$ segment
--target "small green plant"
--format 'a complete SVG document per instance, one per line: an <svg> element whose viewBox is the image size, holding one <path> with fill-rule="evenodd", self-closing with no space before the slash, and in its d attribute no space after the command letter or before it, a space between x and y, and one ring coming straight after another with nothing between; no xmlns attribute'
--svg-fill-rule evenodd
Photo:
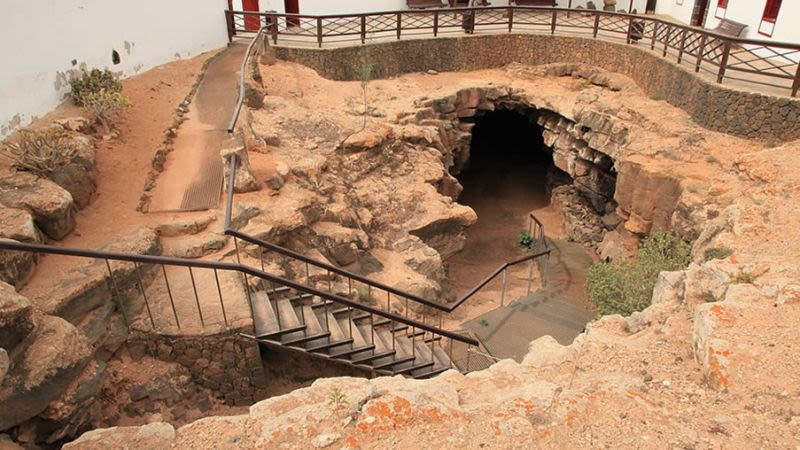
<svg viewBox="0 0 800 450"><path fill-rule="evenodd" d="M46 176L72 161L77 152L74 143L65 133L54 130L48 130L34 131L24 130L19 132L18 137L0 146L0 153L12 160L12 166L19 170L32 172L42 176Z"/></svg>
<svg viewBox="0 0 800 450"><path fill-rule="evenodd" d="M664 95L661 93L655 93L651 94L650 98L655 101L660 101L664 100Z"/></svg>
<svg viewBox="0 0 800 450"><path fill-rule="evenodd" d="M485 319L481 319L479 322L480 325L484 327L488 327L489 326L489 322Z"/></svg>
<svg viewBox="0 0 800 450"><path fill-rule="evenodd" d="M523 248L528 250L532 250L534 245L534 240L532 235L527 231L521 231L518 236L518 242L519 246Z"/></svg>
<svg viewBox="0 0 800 450"><path fill-rule="evenodd" d="M75 105L84 106L84 97L88 94L97 93L101 91L114 92L120 93L123 87L117 76L107 69L103 70L93 69L90 71L82 70L80 75L74 76L69 81L71 88L70 97Z"/></svg>
<svg viewBox="0 0 800 450"><path fill-rule="evenodd" d="M362 90L362 94L364 107L363 114L363 128L366 128L367 122L367 118L369 111L368 90L369 84L373 77L375 68L375 65L372 61L369 51L369 46L363 46L363 51L360 59L358 63L353 65L352 69L355 75L355 78L360 81L360 85Z"/></svg>
<svg viewBox="0 0 800 450"><path fill-rule="evenodd" d="M708 155L706 158L706 161L710 163L714 163L718 162L718 158L712 155Z"/></svg>
<svg viewBox="0 0 800 450"><path fill-rule="evenodd" d="M83 108L97 119L103 127L106 133L111 133L111 125L117 114L124 109L131 106L131 102L119 92L105 90L101 90L97 92L86 93L82 97Z"/></svg>
<svg viewBox="0 0 800 450"><path fill-rule="evenodd" d="M714 248L709 248L704 251L704 260L707 262L716 259L726 259L734 253L733 250L727 247L712 247Z"/></svg>
<svg viewBox="0 0 800 450"><path fill-rule="evenodd" d="M644 240L635 261L614 261L610 263L600 262L592 265L587 274L587 290L589 297L602 315L611 314L628 315L636 311L640 311L650 305L653 289L661 271L673 271L685 267L690 261L691 246L675 235L657 232L650 235Z"/></svg>
<svg viewBox="0 0 800 450"><path fill-rule="evenodd" d="M329 404L333 406L337 409L341 408L348 403L346 396L341 389L337 387L332 390L329 395Z"/></svg>
<svg viewBox="0 0 800 450"><path fill-rule="evenodd" d="M747 271L740 269L738 273L734 277L731 284L752 284L760 277L766 273L768 269L764 270L761 274L757 274Z"/></svg>

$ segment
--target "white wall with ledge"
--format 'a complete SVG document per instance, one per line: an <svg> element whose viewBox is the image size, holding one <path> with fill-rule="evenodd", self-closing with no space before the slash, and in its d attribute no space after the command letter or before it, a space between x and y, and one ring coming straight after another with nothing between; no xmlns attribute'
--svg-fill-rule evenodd
<svg viewBox="0 0 800 450"><path fill-rule="evenodd" d="M717 11L717 0L711 0L712 4L706 24L706 28L715 28L721 20L714 16L724 14L725 18L748 25L744 32L743 37L781 42L800 43L800 1L794 0L783 0L771 37L760 34L759 28L767 0L728 0L727 10Z"/></svg>
<svg viewBox="0 0 800 450"><path fill-rule="evenodd" d="M69 90L68 77L82 66L89 68L108 68L126 78L164 63L195 56L200 53L225 46L227 42L223 11L227 5L226 0L141 0L133 1L111 0L3 0L0 21L0 60L3 64L0 76L0 136L5 136L11 131L50 111L60 103ZM120 64L112 64L112 53L115 49L120 55Z"/></svg>

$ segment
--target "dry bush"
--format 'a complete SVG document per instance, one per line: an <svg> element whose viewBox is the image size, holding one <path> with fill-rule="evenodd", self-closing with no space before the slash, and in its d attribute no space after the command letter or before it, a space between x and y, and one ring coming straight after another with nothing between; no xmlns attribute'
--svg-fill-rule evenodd
<svg viewBox="0 0 800 450"><path fill-rule="evenodd" d="M76 155L77 149L70 137L61 131L53 129L36 131L24 130L20 131L18 137L0 146L0 153L12 160L12 166L20 170L29 171L43 176L47 175L69 163Z"/></svg>
<svg viewBox="0 0 800 450"><path fill-rule="evenodd" d="M94 116L103 126L106 133L111 133L111 125L117 114L124 109L131 106L131 101L118 92L101 89L100 91L87 93L82 96L82 103L85 110Z"/></svg>

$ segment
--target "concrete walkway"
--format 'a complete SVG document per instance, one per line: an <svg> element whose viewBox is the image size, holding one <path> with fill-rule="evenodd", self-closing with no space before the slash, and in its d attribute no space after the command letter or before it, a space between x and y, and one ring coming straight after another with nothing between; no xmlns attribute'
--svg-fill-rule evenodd
<svg viewBox="0 0 800 450"><path fill-rule="evenodd" d="M534 292L523 298L504 307L495 309L464 324L464 328L474 332L494 357L503 359L510 357L520 362L527 352L529 342L548 334L564 345L570 344L574 339L596 315L591 309L584 290L586 271L592 262L585 249L579 244L558 240L551 240L550 245L554 248L549 261L545 288Z"/></svg>
<svg viewBox="0 0 800 450"><path fill-rule="evenodd" d="M227 127L238 99L238 76L247 43L240 42L232 45L222 51L210 61L187 115L189 120L183 123L179 129L173 151L168 155L164 170L157 179L150 205L149 212L170 211L196 211L216 208L219 204L223 180L223 170L220 154L221 145L227 133Z"/></svg>

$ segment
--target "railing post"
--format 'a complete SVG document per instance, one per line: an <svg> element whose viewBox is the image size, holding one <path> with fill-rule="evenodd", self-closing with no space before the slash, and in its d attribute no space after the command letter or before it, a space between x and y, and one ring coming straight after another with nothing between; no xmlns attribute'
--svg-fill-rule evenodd
<svg viewBox="0 0 800 450"><path fill-rule="evenodd" d="M681 64L682 61L682 57L685 49L686 39L688 31L687 29L684 29L681 36L681 42L678 55L677 64Z"/></svg>
<svg viewBox="0 0 800 450"><path fill-rule="evenodd" d="M402 13L398 12L397 14L396 21L396 31L397 39L400 40L401 38L402 17Z"/></svg>
<svg viewBox="0 0 800 450"><path fill-rule="evenodd" d="M512 32L513 25L514 9L513 7L509 7L508 10L508 29L509 33Z"/></svg>
<svg viewBox="0 0 800 450"><path fill-rule="evenodd" d="M322 46L323 39L322 24L322 20L319 16L317 19L317 39L319 48L323 47Z"/></svg>
<svg viewBox="0 0 800 450"><path fill-rule="evenodd" d="M792 87L791 95L792 97L796 97L798 92L799 89L800 91L800 63L798 63L798 67L795 75Z"/></svg>
<svg viewBox="0 0 800 450"><path fill-rule="evenodd" d="M361 19L361 40L362 44L365 44L366 38L366 15L362 15L360 19Z"/></svg>
<svg viewBox="0 0 800 450"><path fill-rule="evenodd" d="M279 26L278 20L278 16L274 15L270 15L271 25L271 34L273 42L273 44L277 45Z"/></svg>
<svg viewBox="0 0 800 450"><path fill-rule="evenodd" d="M593 38L595 38L596 40L599 30L600 13L596 11L595 16L593 30Z"/></svg>
<svg viewBox="0 0 800 450"><path fill-rule="evenodd" d="M657 39L659 28L660 23L659 22L655 22L654 24L654 28L652 37L651 42L651 50L654 50Z"/></svg>
<svg viewBox="0 0 800 450"><path fill-rule="evenodd" d="M726 39L724 49L721 61L717 79L717 83L721 84L723 81L731 49L731 41Z"/></svg>
<svg viewBox="0 0 800 450"><path fill-rule="evenodd" d="M627 44L631 44L631 37L633 26L633 17L631 16L628 21L628 26L626 36L626 42Z"/></svg>
<svg viewBox="0 0 800 450"><path fill-rule="evenodd" d="M557 10L553 10L552 12L551 27L551 34L553 34L555 33L557 17Z"/></svg>
<svg viewBox="0 0 800 450"><path fill-rule="evenodd" d="M435 10L434 13L433 31L434 37L437 37L438 35L439 15L439 12Z"/></svg>
<svg viewBox="0 0 800 450"><path fill-rule="evenodd" d="M226 24L227 28L228 42L230 43L232 42L232 38L235 34L235 28L233 16L232 12L228 10L225 11Z"/></svg>
<svg viewBox="0 0 800 450"><path fill-rule="evenodd" d="M670 26L667 31L667 33L664 42L663 53L662 57L666 57L669 44L673 28Z"/></svg>
<svg viewBox="0 0 800 450"><path fill-rule="evenodd" d="M700 45L699 45L696 63L695 68L695 72L699 72L705 50L706 41L708 36L704 33L701 37Z"/></svg>

